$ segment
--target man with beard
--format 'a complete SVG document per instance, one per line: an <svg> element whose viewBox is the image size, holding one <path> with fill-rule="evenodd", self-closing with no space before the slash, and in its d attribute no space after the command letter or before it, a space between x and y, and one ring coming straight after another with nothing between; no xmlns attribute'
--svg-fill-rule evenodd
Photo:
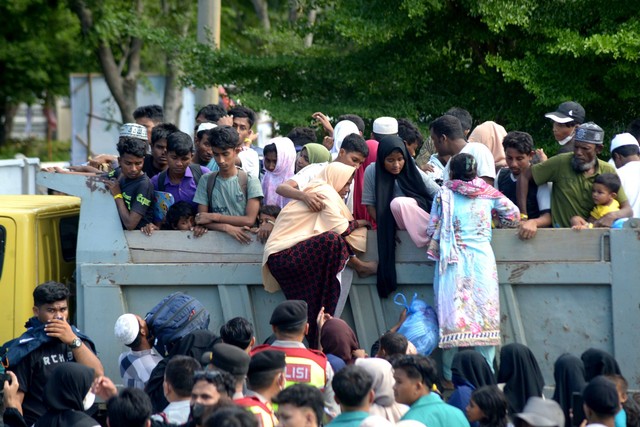
<svg viewBox="0 0 640 427"><path fill-rule="evenodd" d="M573 152L556 155L548 160L522 171L517 181L517 198L522 220L528 220L526 202L531 178L538 185L548 182L553 182L551 202L552 225L557 228L564 228L572 226L570 221L573 216L587 217L594 206L591 191L596 176L605 173L616 173L615 168L609 164L597 158L603 148L604 130L591 121L577 127L574 138L575 142ZM616 198L620 205L620 210L607 214L594 223L594 227L610 227L614 220L632 216L632 209L622 188Z"/></svg>

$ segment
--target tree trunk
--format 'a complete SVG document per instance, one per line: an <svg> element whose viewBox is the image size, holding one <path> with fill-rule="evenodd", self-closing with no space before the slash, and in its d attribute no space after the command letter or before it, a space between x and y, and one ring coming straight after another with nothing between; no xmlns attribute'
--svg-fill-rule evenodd
<svg viewBox="0 0 640 427"><path fill-rule="evenodd" d="M140 70L140 56L143 43L141 39L132 37L128 44L128 50L118 65L115 60L112 49L106 40L99 40L96 53L100 62L104 77L108 87L121 113L121 121L126 122L133 121L133 112L137 106L137 81ZM93 26L92 12L82 0L73 0L70 5L80 20L83 34L87 35L91 33ZM142 0L137 0L135 9L140 17L143 13ZM122 75L126 66L126 75Z"/></svg>
<svg viewBox="0 0 640 427"><path fill-rule="evenodd" d="M178 84L179 72L178 68L171 58L167 57L166 66L166 76L164 96L164 121L178 125L179 124L180 114L182 107L182 92L181 88Z"/></svg>
<svg viewBox="0 0 640 427"><path fill-rule="evenodd" d="M11 104L4 100L0 104L0 146L4 145L10 137L13 129L14 119L18 109L18 105Z"/></svg>
<svg viewBox="0 0 640 427"><path fill-rule="evenodd" d="M307 20L308 18L308 24L310 32L305 36L304 43L304 47L308 48L312 46L313 40L313 32L311 32L311 30L314 24L317 17L317 9L311 9L308 13Z"/></svg>
<svg viewBox="0 0 640 427"><path fill-rule="evenodd" d="M266 31L270 31L271 26L270 25L270 21L268 13L268 4L266 0L252 0L253 5L256 13L260 21L262 28Z"/></svg>
<svg viewBox="0 0 640 427"><path fill-rule="evenodd" d="M289 22L292 24L296 22L299 16L300 5L298 0L289 0Z"/></svg>

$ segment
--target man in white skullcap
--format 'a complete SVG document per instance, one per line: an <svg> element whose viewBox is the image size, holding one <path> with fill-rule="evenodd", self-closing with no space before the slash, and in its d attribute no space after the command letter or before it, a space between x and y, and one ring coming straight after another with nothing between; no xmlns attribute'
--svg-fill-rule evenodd
<svg viewBox="0 0 640 427"><path fill-rule="evenodd" d="M623 189L627 195L633 211L633 218L640 218L640 146L636 138L631 133L623 133L615 136L611 142L610 151L611 149L611 157L617 169L617 173L621 181Z"/></svg>
<svg viewBox="0 0 640 427"><path fill-rule="evenodd" d="M371 138L378 141L385 136L390 135L398 135L398 122L395 118L391 117L379 117L373 121L373 130Z"/></svg>
<svg viewBox="0 0 640 427"><path fill-rule="evenodd" d="M153 348L149 331L145 320L136 314L127 313L119 317L115 324L114 331L117 340L131 349L122 353L119 357L119 364L121 377L125 386L143 389L149 379L151 372L162 358Z"/></svg>

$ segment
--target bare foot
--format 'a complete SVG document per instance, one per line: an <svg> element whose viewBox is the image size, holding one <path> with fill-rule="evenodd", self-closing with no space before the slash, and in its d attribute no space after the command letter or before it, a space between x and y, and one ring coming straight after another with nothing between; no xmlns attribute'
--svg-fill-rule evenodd
<svg viewBox="0 0 640 427"><path fill-rule="evenodd" d="M360 277L368 277L377 274L378 263L374 261L362 261L355 267L356 271Z"/></svg>

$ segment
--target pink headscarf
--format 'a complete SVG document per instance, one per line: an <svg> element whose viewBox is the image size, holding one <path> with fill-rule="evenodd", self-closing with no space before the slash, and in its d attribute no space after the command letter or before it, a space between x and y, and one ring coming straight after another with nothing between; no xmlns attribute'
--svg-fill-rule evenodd
<svg viewBox="0 0 640 427"><path fill-rule="evenodd" d="M486 121L475 128L468 138L468 142L475 142L480 143L488 147L493 154L496 170L506 166L506 157L502 142L507 133L504 127L492 121Z"/></svg>
<svg viewBox="0 0 640 427"><path fill-rule="evenodd" d="M294 169L296 157L296 152L294 144L289 138L283 137L277 137L270 140L269 144L274 143L277 151L277 160L275 168L273 172L266 171L262 181L262 187L264 196L263 205L276 205L282 208L289 202L289 199L282 197L276 193L277 186L291 178L294 174Z"/></svg>

